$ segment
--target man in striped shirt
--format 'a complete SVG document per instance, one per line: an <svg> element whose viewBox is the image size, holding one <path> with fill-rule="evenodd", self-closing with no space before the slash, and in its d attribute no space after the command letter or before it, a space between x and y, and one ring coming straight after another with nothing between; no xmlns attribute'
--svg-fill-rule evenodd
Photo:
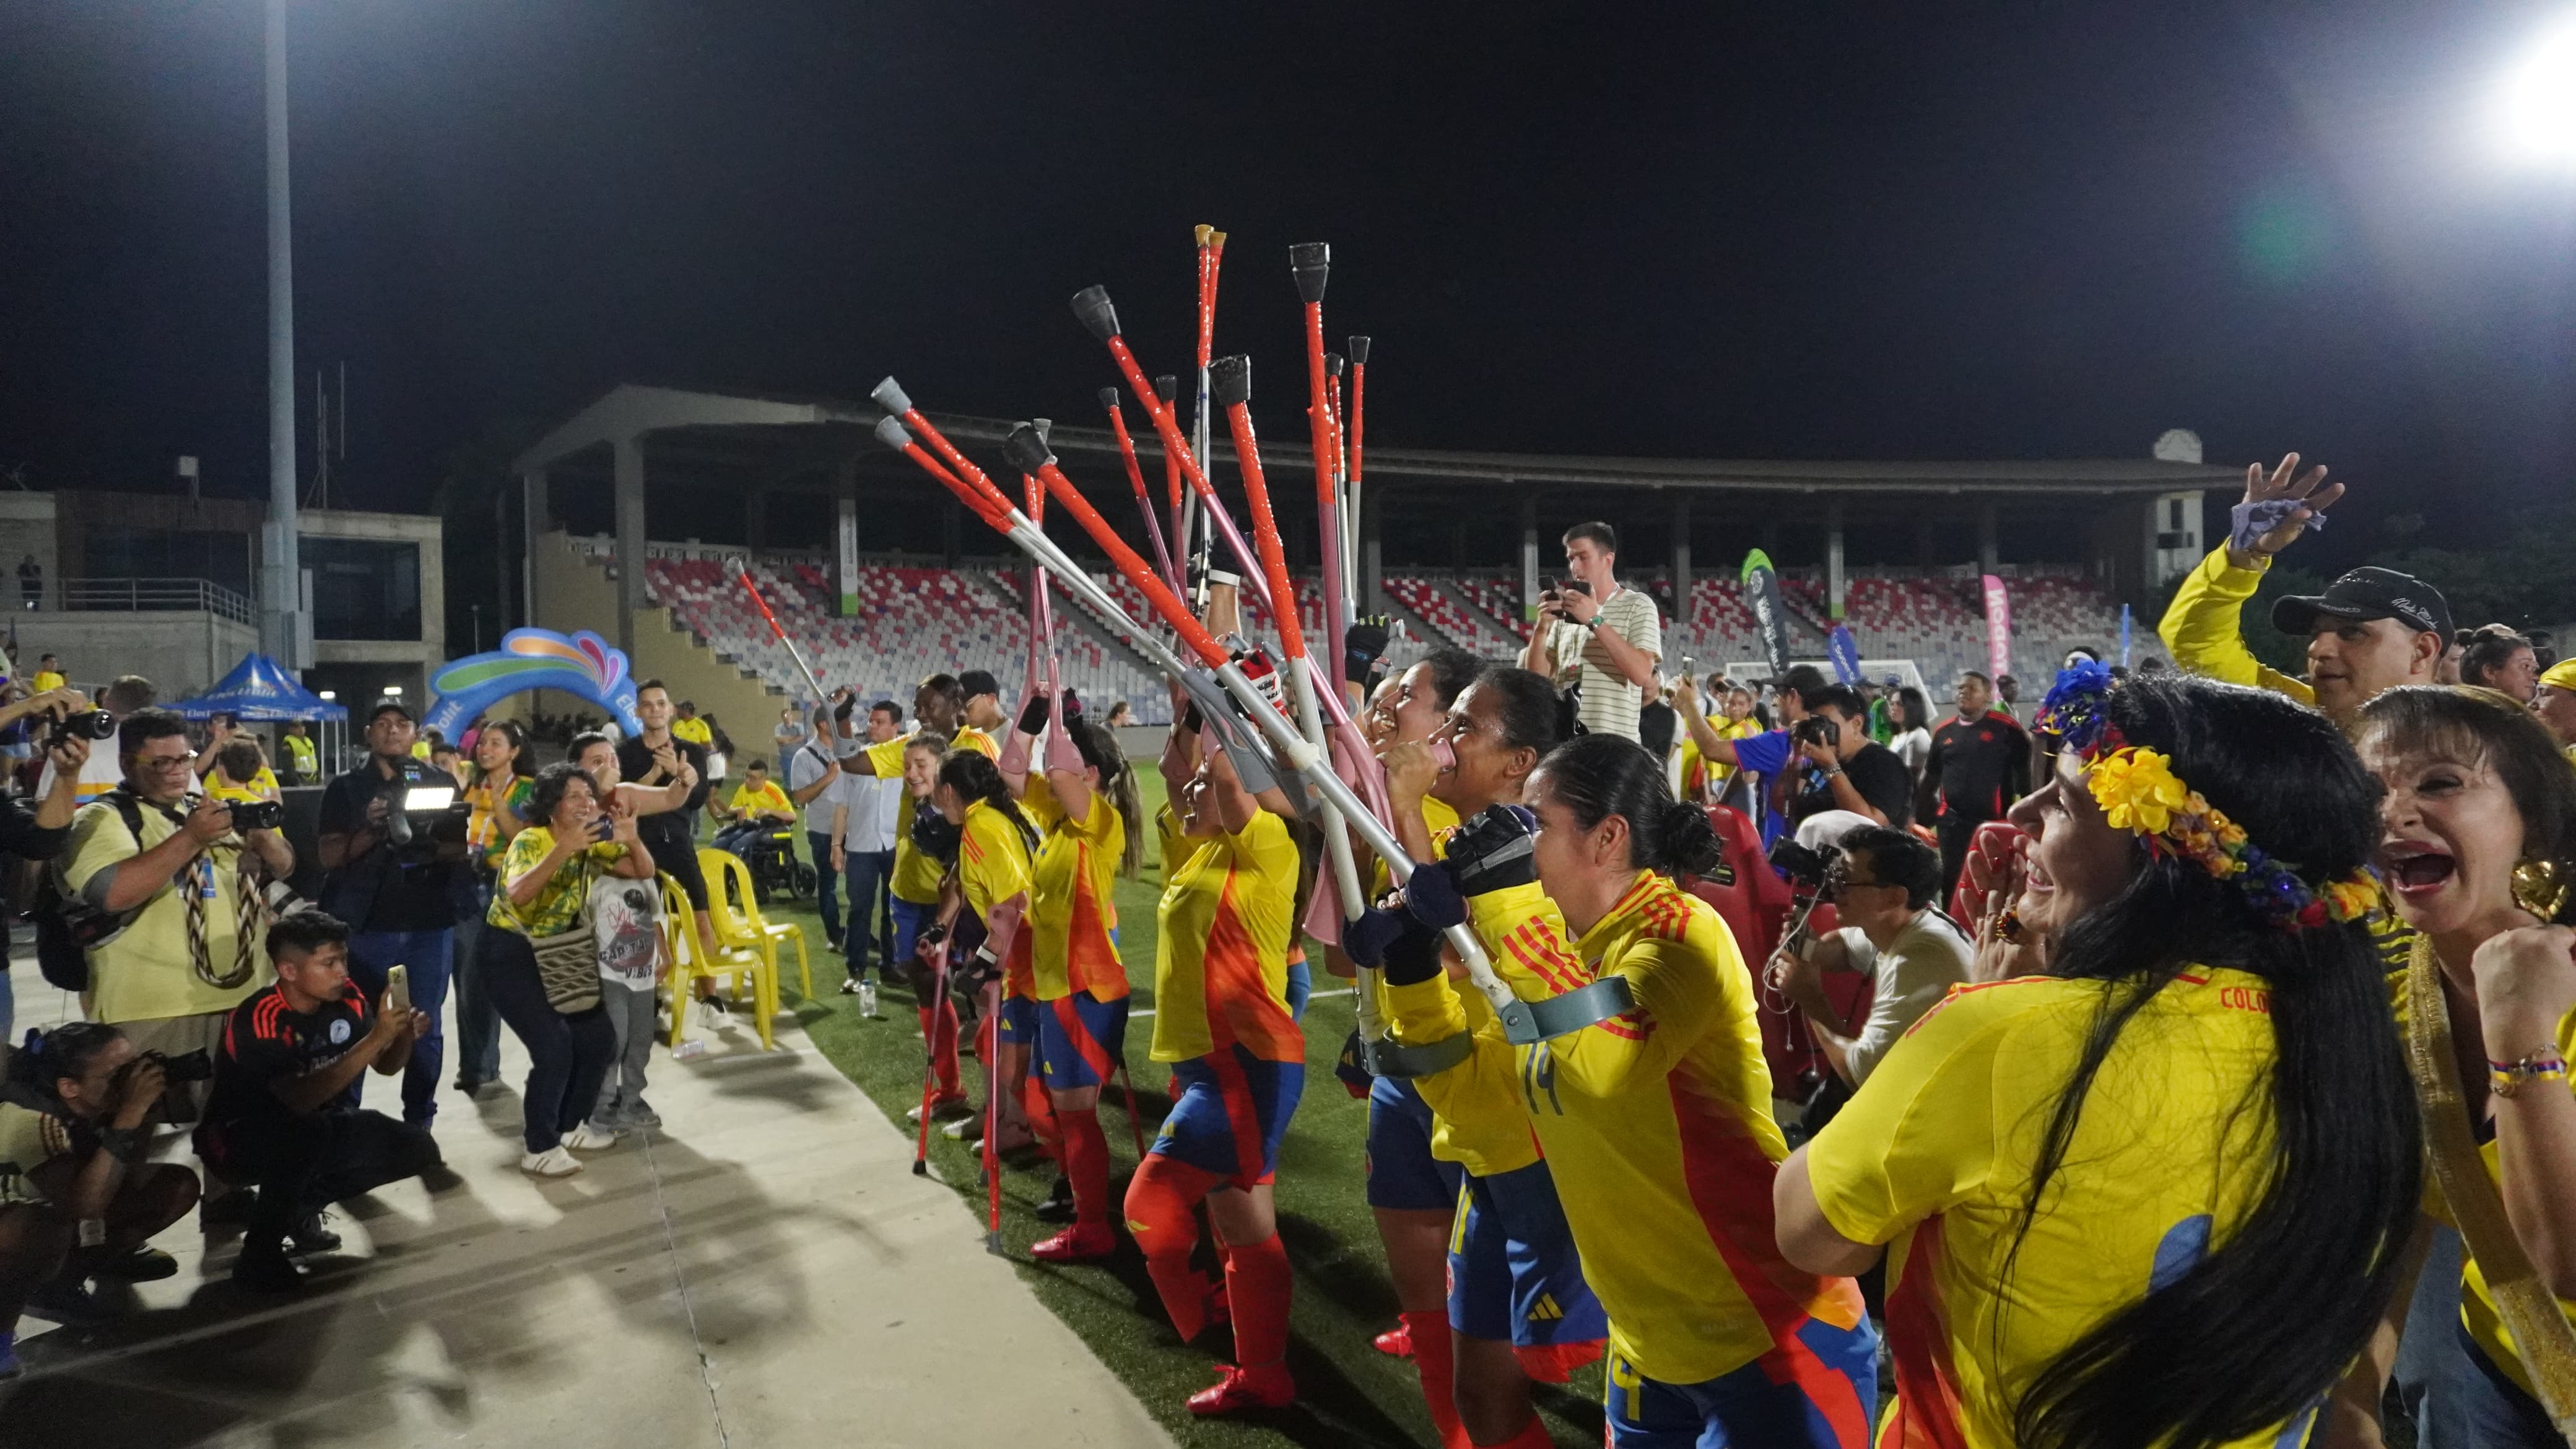
<svg viewBox="0 0 2576 1449"><path fill-rule="evenodd" d="M1563 539L1569 582L1541 592L1538 618L1519 665L1554 680L1561 691L1571 685L1581 688L1577 719L1583 730L1637 740L1644 692L1654 686L1661 652L1659 613L1651 597L1621 585L1615 577L1616 531L1605 522L1585 522L1568 529Z"/></svg>

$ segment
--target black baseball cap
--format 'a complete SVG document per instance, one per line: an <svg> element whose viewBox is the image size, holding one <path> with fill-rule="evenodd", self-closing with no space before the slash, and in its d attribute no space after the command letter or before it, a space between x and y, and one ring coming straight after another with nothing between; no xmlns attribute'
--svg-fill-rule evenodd
<svg viewBox="0 0 2576 1449"><path fill-rule="evenodd" d="M960 674L959 681L963 695L968 698L980 695L999 695L1000 687L995 675L988 671L980 670L968 670Z"/></svg>
<svg viewBox="0 0 2576 1449"><path fill-rule="evenodd" d="M389 696L378 701L370 710L367 716L367 721L370 726L378 719L388 713L398 714L407 722L417 724L417 717L411 709L400 701Z"/></svg>
<svg viewBox="0 0 2576 1449"><path fill-rule="evenodd" d="M2412 631L2438 633L2447 641L2452 633L2452 614L2439 590L2415 576L2384 568L2366 566L2351 570L2332 582L2321 596L2285 596L2274 603L2271 619L2276 628L2295 636L2310 634L2320 614L2350 621L2395 619Z"/></svg>

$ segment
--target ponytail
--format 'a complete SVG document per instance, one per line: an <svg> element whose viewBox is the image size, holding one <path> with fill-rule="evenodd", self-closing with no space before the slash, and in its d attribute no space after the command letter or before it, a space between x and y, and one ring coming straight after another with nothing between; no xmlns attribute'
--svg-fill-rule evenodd
<svg viewBox="0 0 2576 1449"><path fill-rule="evenodd" d="M1605 733L1577 736L1548 754L1541 766L1551 797L1571 813L1580 829L1589 831L1614 814L1628 822L1630 867L1666 874L1708 875L1721 861L1721 846L1703 810L1676 800L1668 788L1663 767L1637 743Z"/></svg>
<svg viewBox="0 0 2576 1449"><path fill-rule="evenodd" d="M962 800L983 803L1003 814L1017 829L1026 848L1034 852L1039 840L1039 833L1020 808L994 761L977 751L962 748L950 751L943 759L938 772L938 783L946 786Z"/></svg>

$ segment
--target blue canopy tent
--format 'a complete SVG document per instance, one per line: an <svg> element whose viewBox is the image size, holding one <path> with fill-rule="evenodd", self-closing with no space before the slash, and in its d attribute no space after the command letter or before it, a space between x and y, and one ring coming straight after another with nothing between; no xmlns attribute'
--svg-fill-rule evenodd
<svg viewBox="0 0 2576 1449"><path fill-rule="evenodd" d="M343 705L320 698L269 656L252 651L220 681L202 694L167 706L189 720L204 721L218 714L229 714L241 722L281 723L296 720L318 721L327 727L319 744L326 773L337 768L345 747L345 728L349 712Z"/></svg>

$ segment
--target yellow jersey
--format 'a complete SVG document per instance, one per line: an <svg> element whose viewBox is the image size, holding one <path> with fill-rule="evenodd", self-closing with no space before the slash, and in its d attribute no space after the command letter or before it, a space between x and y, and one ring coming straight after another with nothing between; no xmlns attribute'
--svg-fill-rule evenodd
<svg viewBox="0 0 2576 1449"><path fill-rule="evenodd" d="M2537 1392L2522 1361L2483 1271L2473 1256L2465 1256L2460 1287L2463 1326L2486 1357L2524 1391L2537 1397ZM2491 1137L2480 1145L2480 1154L2490 1180L2502 1186L2500 1143ZM2576 1010L2560 1020L2555 1039L2562 1055L2576 1053ZM2428 1212L2448 1223L2451 1216L2429 1167L2425 1179ZM2570 1082L2541 1080L2528 1084L2523 1091L2570 1090ZM2560 1299L2560 1310L2576 1323L2576 1300ZM2418 1293L2447 1291L2447 1286L2424 1282L2417 1286ZM2394 979L2403 1023L2404 982L2401 975Z"/></svg>
<svg viewBox="0 0 2576 1449"><path fill-rule="evenodd" d="M1686 1385L1720 1377L1786 1345L1809 1318L1850 1330L1865 1313L1854 1281L1804 1273L1779 1256L1771 1204L1773 1178L1788 1149L1768 1110L1772 1082L1763 1058L1751 977L1715 910L1657 874L1642 871L1609 912L1577 941L1554 904L1534 882L1473 898L1470 917L1501 978L1524 1000L1546 999L1612 974L1627 979L1638 1003L1631 1011L1540 1045L1510 1045L1497 1022L1479 1030L1467 1061L1418 1083L1428 1101L1468 1076L1496 1081L1518 1095L1548 1160L1588 1281L1609 1312L1611 1351L1652 1379ZM1444 976L1394 989L1401 1038L1432 1041L1467 1026L1459 995Z"/></svg>
<svg viewBox="0 0 2576 1449"><path fill-rule="evenodd" d="M1027 924L1034 865L1026 838L1014 816L980 799L969 804L962 821L957 871L960 890L966 904L992 929L994 908L1018 898L1024 916L1003 965L1006 995L1024 998L1032 993L1033 932Z"/></svg>
<svg viewBox="0 0 2576 1449"><path fill-rule="evenodd" d="M1436 1159L1455 1162L1479 1177L1493 1177L1525 1167L1542 1157L1518 1093L1508 1081L1461 1077L1451 1082L1418 1084L1434 1115L1431 1150ZM1426 796L1421 802L1424 821L1437 856L1445 858L1447 844L1461 822L1457 811L1446 803ZM1469 991L1458 994L1470 1032L1496 1020L1491 1006L1480 993ZM1379 971L1362 979L1376 983L1378 1015L1382 1021L1394 1022L1397 1009ZM1373 862L1372 899L1381 898L1391 888L1391 875L1383 859Z"/></svg>
<svg viewBox="0 0 2576 1449"><path fill-rule="evenodd" d="M1895 1244L1888 1261L1887 1331L1899 1390L1880 1442L1895 1445L2010 1446L2014 1407L2033 1376L2085 1334L2198 1261L2210 1243L2225 1240L2260 1196L2272 1153L2268 1082L2277 1056L2265 982L2241 971L2192 967L2156 993L2126 1027L2096 1076L2041 1213L2015 1247L2040 1140L2114 983L2039 977L1956 987L1900 1040L1837 1116L1806 1148L1809 1177L1826 1220L1852 1241ZM2286 1437L2277 1425L2242 1441L2248 1448L2304 1441L2304 1423Z"/></svg>
<svg viewBox="0 0 2576 1449"><path fill-rule="evenodd" d="M713 750L713 738L711 729L702 718L674 718L671 723L669 732L676 738L687 740L698 745L703 749Z"/></svg>
<svg viewBox="0 0 2576 1449"><path fill-rule="evenodd" d="M34 675L30 686L33 693L40 694L65 687L67 681L64 675L56 671L40 670Z"/></svg>
<svg viewBox="0 0 2576 1449"><path fill-rule="evenodd" d="M2268 567L2245 569L2232 566L2224 546L2214 551L2182 581L2158 626L2158 633L2180 668L2228 683L2265 688L2313 707L2314 690L2304 681L2261 664L2244 645L2241 632L2242 607L2256 592Z"/></svg>
<svg viewBox="0 0 2576 1449"><path fill-rule="evenodd" d="M1263 1060L1303 1063L1304 1039L1286 1003L1286 967L1299 865L1298 850L1282 818L1260 810L1241 833L1206 837L1177 869L1169 869L1159 908L1152 1061L1197 1060L1226 1045L1241 1045Z"/></svg>
<svg viewBox="0 0 2576 1449"><path fill-rule="evenodd" d="M889 889L893 898L917 905L936 905L946 867L934 858L922 854L912 842L912 827L920 802L906 789L900 798L895 823L895 861ZM864 770L876 778L901 780L907 746L919 735L917 731L865 747L859 754L842 761L844 770ZM973 749L995 759L998 753L989 735L971 728L961 728L950 747Z"/></svg>
<svg viewBox="0 0 2576 1449"><path fill-rule="evenodd" d="M1085 819L1074 821L1042 780L1034 780L1022 804L1042 833L1035 861L1030 919L1034 934L1035 997L1048 1002L1084 990L1100 1002L1125 998L1131 990L1112 933L1118 927L1113 882L1125 847L1123 818L1102 791L1092 791Z"/></svg>
<svg viewBox="0 0 2576 1449"><path fill-rule="evenodd" d="M729 807L736 812L768 812L793 815L794 809L786 794L775 781L765 781L756 788L747 783L736 786L729 801Z"/></svg>

